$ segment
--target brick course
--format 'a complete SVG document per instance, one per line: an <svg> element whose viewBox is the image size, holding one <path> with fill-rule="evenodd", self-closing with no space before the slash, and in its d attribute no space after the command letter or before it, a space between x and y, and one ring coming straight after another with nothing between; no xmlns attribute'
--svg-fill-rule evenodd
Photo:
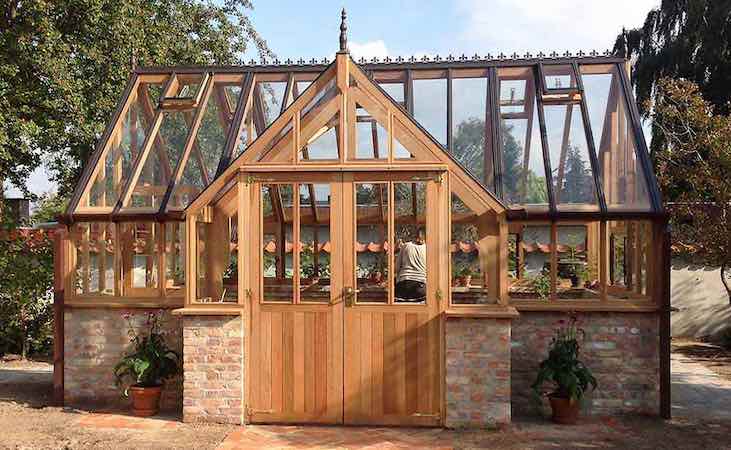
<svg viewBox="0 0 731 450"><path fill-rule="evenodd" d="M650 313L619 313L597 312L578 314L579 327L585 329L586 339L581 348L580 358L593 372L599 383L598 389L586 396L582 408L583 413L589 415L613 415L631 413L658 415L659 407L659 324L657 315ZM512 406L514 415L546 414L551 410L546 401L539 406L532 397L530 386L535 378L538 365L547 356L547 349L559 321L568 317L565 313L541 312L522 312L520 318L512 323Z"/></svg>
<svg viewBox="0 0 731 450"><path fill-rule="evenodd" d="M129 399L122 399L119 391L114 383L113 368L130 345L127 323L121 316L123 310L103 308L67 308L64 314L64 326L66 331L64 337L64 403L73 406L128 409L130 403ZM160 407L166 412L179 412L182 404L182 389L180 377L165 382ZM167 343L173 349L182 353L181 325L180 319L165 311L162 328L167 332ZM144 309L131 309L123 311L135 313L134 322L136 327L144 325L144 314L156 310Z"/></svg>
<svg viewBox="0 0 731 450"><path fill-rule="evenodd" d="M511 321L507 319L495 319L449 318L446 323L446 426L451 428L464 427L487 427L510 422L511 418L510 397L510 374L511 368L510 349Z"/></svg>
<svg viewBox="0 0 731 450"><path fill-rule="evenodd" d="M239 424L243 423L244 385L243 373L244 365L243 322L241 316L185 316L183 320L184 362L183 403L183 421L188 422L211 422Z"/></svg>

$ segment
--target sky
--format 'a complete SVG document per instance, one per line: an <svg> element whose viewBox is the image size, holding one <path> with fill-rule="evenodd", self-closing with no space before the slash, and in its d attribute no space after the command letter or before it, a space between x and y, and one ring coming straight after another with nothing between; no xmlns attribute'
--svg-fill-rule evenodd
<svg viewBox="0 0 731 450"><path fill-rule="evenodd" d="M357 1L351 0L307 2L290 0L282 1L251 0L255 9L250 13L253 24L280 60L332 57L338 46L340 10L344 5L348 14L349 51L357 58L436 55L445 56L500 54L549 52L609 50L621 29L641 26L649 10L659 5L659 0L461 0L448 1L410 0L396 1L377 0ZM56 189L42 167L29 177L28 186L32 192L39 194ZM19 191L11 187L6 194L11 197L20 196ZM259 56L252 52L247 54L247 59Z"/></svg>

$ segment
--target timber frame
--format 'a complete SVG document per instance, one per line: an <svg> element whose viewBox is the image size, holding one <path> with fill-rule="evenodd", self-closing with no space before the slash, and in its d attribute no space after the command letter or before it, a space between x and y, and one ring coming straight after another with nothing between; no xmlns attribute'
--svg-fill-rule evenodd
<svg viewBox="0 0 731 450"><path fill-rule="evenodd" d="M609 55L564 55L432 60L353 61L343 44L334 61L237 66L135 68L108 126L80 178L56 236L55 318L62 318L64 307L103 308L169 308L182 315L241 315L247 319L247 343L257 313L276 306L265 305L264 292L291 272L292 304L299 307L305 282L303 247L314 253L314 279L326 272L320 261L347 263L345 275L328 266L330 288L346 302L365 278L357 261L384 255L389 276L393 276L397 223L428 227L429 273L440 274L430 278L424 312L414 305L402 306L433 316L512 319L522 311L561 311L657 313L660 320L661 415L669 417L669 234L667 220L630 88L627 60ZM381 211L375 227L383 230L380 241L357 242L358 208ZM480 130L476 159L466 153L462 133L472 123ZM358 184L378 189L370 204L358 202ZM413 203L406 214L393 205L399 194ZM394 280L388 279L386 305L395 304ZM63 371L63 346L56 345L55 366ZM63 394L63 377L54 377L54 393ZM480 97L477 107L465 107L464 96ZM413 424L436 424L437 412ZM445 102L435 107L423 103L430 95ZM315 230L310 242L303 239L305 224ZM362 412L352 412L355 422L368 423ZM325 224L331 227L321 240L317 230ZM63 342L63 325L57 328L57 342ZM275 261L267 271L261 265L270 258ZM435 387L434 396L443 395L443 387ZM537 288L543 279L547 290Z"/></svg>

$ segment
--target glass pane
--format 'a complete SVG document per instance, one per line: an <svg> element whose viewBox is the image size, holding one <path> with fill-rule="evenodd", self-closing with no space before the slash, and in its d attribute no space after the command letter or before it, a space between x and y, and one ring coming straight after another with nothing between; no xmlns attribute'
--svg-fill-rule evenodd
<svg viewBox="0 0 731 450"><path fill-rule="evenodd" d="M123 257L125 261L125 271L128 275L128 280L124 283L132 289L154 289L158 287L158 246L159 224L148 222L123 224L125 238L124 242Z"/></svg>
<svg viewBox="0 0 731 450"><path fill-rule="evenodd" d="M588 225L557 226L557 281L556 292L558 298L571 299L585 299L598 298L599 294L598 271L597 262L598 264L599 223L592 223Z"/></svg>
<svg viewBox="0 0 731 450"><path fill-rule="evenodd" d="M167 98L192 98L196 97L201 86L203 78L203 74L177 74L178 88Z"/></svg>
<svg viewBox="0 0 731 450"><path fill-rule="evenodd" d="M293 123L291 119L264 147L261 152L259 159L259 161L274 162L291 162L293 159Z"/></svg>
<svg viewBox="0 0 731 450"><path fill-rule="evenodd" d="M394 267L394 302L426 303L427 262L426 230L426 182L414 182L412 183L394 183L394 238L396 242L396 251Z"/></svg>
<svg viewBox="0 0 731 450"><path fill-rule="evenodd" d="M572 66L567 64L551 64L547 65L543 65L542 67L544 78L544 85L546 89L550 91L553 90L578 89L576 78Z"/></svg>
<svg viewBox="0 0 731 450"><path fill-rule="evenodd" d="M604 193L609 210L647 211L651 209L646 178L637 155L638 149L636 140L626 108L626 102L622 91L616 65L588 65L581 67L586 102L597 152Z"/></svg>
<svg viewBox="0 0 731 450"><path fill-rule="evenodd" d="M262 186L261 191L262 215L262 250L263 300L274 302L293 302L294 287L292 250L293 246L293 233L292 224L294 200L293 194L294 190L293 185L286 184L271 184Z"/></svg>
<svg viewBox="0 0 731 450"><path fill-rule="evenodd" d="M388 133L386 128L372 115L364 108L360 105L356 105L356 135L355 139L356 149L355 155L356 159L388 159Z"/></svg>
<svg viewBox="0 0 731 450"><path fill-rule="evenodd" d="M401 124L399 120L394 118L393 123L393 154L394 159L415 159L415 157L410 150L415 150L423 147L411 133L405 129L405 127Z"/></svg>
<svg viewBox="0 0 731 450"><path fill-rule="evenodd" d="M376 183L372 184L356 183L355 188L356 217L355 270L356 277L357 301L361 303L386 303L388 299L388 276L390 272L388 232L389 224L389 200L387 183Z"/></svg>
<svg viewBox="0 0 731 450"><path fill-rule="evenodd" d="M509 287L509 295L511 299L535 299L548 300L551 291L550 280L550 225L545 224L537 225L516 225L517 230L516 237L516 247L517 259L516 278Z"/></svg>
<svg viewBox="0 0 731 450"><path fill-rule="evenodd" d="M413 81L414 92L413 96L414 108L414 118L445 147L446 145L447 121L447 80L443 78L439 79L417 80Z"/></svg>
<svg viewBox="0 0 731 450"><path fill-rule="evenodd" d="M107 146L106 155L90 189L88 203L82 203L81 206L102 207L114 207L132 169L132 164L142 148L157 105L162 85L158 84L141 83L138 89L129 95L133 98L128 109L124 112L120 119L122 123L110 137Z"/></svg>
<svg viewBox="0 0 731 450"><path fill-rule="evenodd" d="M196 301L200 303L237 303L238 297L237 230L237 215L230 217L219 211L215 211L212 220L208 222L200 221L196 223L197 253L197 265L198 273Z"/></svg>
<svg viewBox="0 0 731 450"><path fill-rule="evenodd" d="M254 91L255 98L258 97L262 100L260 103L255 101L254 104L259 105L263 108L262 113L266 128L280 115L285 93L287 83L283 81L264 81L256 83Z"/></svg>
<svg viewBox="0 0 731 450"><path fill-rule="evenodd" d="M158 208L163 198L176 167L183 153L185 144L189 129L188 121L183 112L164 113L159 133L155 138L136 184L132 192L129 207L138 208Z"/></svg>
<svg viewBox="0 0 731 450"><path fill-rule="evenodd" d="M329 101L337 95L336 81L334 77L324 85L302 109L301 113L302 121L309 120L317 114Z"/></svg>
<svg viewBox="0 0 731 450"><path fill-rule="evenodd" d="M114 254L117 243L114 224L110 223L75 223L71 230L71 239L74 244L76 261L74 279L75 288L74 292L78 295L114 295Z"/></svg>
<svg viewBox="0 0 731 450"><path fill-rule="evenodd" d="M311 81L296 81L293 88L294 90L293 94L295 99L301 95L312 83Z"/></svg>
<svg viewBox="0 0 731 450"><path fill-rule="evenodd" d="M489 131L486 126L486 110L487 78L458 78L452 80L453 124L452 152L454 157L479 180L486 184L488 179L492 180L493 174L485 174L486 167L492 168L492 160L486 165L485 157L491 157L486 146L488 142L487 138Z"/></svg>
<svg viewBox="0 0 731 450"><path fill-rule="evenodd" d="M237 157L255 140L258 135L256 129L253 118L253 112L252 108L249 108L244 118L244 123L240 130L239 135L237 138L237 143L234 148L233 158Z"/></svg>
<svg viewBox="0 0 731 450"><path fill-rule="evenodd" d="M544 110L555 197L557 206L561 210L588 210L595 211L599 209L596 191L596 187L592 173L589 151L579 105L545 105Z"/></svg>
<svg viewBox="0 0 731 450"><path fill-rule="evenodd" d="M516 205L540 209L548 209L548 195L544 163L541 144L539 124L536 104L535 87L532 71L523 68L499 69L499 100L501 144L502 178L503 197L510 206Z"/></svg>
<svg viewBox="0 0 731 450"><path fill-rule="evenodd" d="M166 281L165 286L169 295L174 294L183 295L183 288L185 284L185 222L167 222L165 225L165 265Z"/></svg>
<svg viewBox="0 0 731 450"><path fill-rule="evenodd" d="M231 115L230 102L233 101L234 107L238 99L239 87L237 91L232 91L222 84L216 84L205 109L203 118L196 134L195 142L191 150L180 180L174 188L168 207L176 209L183 209L213 180L220 160L222 156L229 127Z"/></svg>
<svg viewBox="0 0 731 450"><path fill-rule="evenodd" d="M638 298L647 295L647 263L649 248L651 227L649 223L634 221L615 221L608 223L609 250L608 285L607 289L609 299L625 299Z"/></svg>
<svg viewBox="0 0 731 450"><path fill-rule="evenodd" d="M379 86L398 104L405 108L405 95L404 84L400 82L395 83L391 83L379 82Z"/></svg>
<svg viewBox="0 0 731 450"><path fill-rule="evenodd" d="M238 215L236 214L226 219L229 227L225 230L228 234L227 246L222 251L225 262L221 267L225 267L222 276L223 292L221 296L224 303L236 303L238 300L238 246L239 242L238 233Z"/></svg>
<svg viewBox="0 0 731 450"><path fill-rule="evenodd" d="M299 188L300 202L300 261L300 301L328 303L330 299L330 254L331 250L330 237L330 184L300 184Z"/></svg>
<svg viewBox="0 0 731 450"><path fill-rule="evenodd" d="M301 122L301 142L305 145L299 150L298 157L300 161L314 160L337 160L339 156L337 131L339 123L339 113L335 113L330 119L323 123L306 121L304 117ZM314 115L315 111L313 111L310 116Z"/></svg>
<svg viewBox="0 0 731 450"><path fill-rule="evenodd" d="M490 303L488 298L486 273L482 269L483 264L480 257L480 241L479 228L480 218L468 207L462 201L456 194L451 195L451 243L450 247L452 276L452 304L483 304ZM484 254L482 260L486 260Z"/></svg>

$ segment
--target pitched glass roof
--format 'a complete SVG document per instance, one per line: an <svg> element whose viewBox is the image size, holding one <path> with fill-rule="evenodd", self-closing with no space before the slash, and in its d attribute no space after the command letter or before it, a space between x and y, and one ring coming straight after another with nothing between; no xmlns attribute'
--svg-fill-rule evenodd
<svg viewBox="0 0 731 450"><path fill-rule="evenodd" d="M659 193L640 126L639 117L630 89L623 58L591 56L544 59L362 63L361 68L457 161L510 208L511 217L610 217L654 215L662 212ZM296 99L327 66L323 64L270 66L140 68L133 74L113 118L81 178L68 209L72 220L88 217L181 217L185 207ZM360 136L371 136L356 142L356 151L374 159L384 136L370 110L359 104L356 114ZM333 138L328 133L312 135L310 145L298 158L329 159L319 144ZM325 89L306 108L328 101L329 89Z"/></svg>

